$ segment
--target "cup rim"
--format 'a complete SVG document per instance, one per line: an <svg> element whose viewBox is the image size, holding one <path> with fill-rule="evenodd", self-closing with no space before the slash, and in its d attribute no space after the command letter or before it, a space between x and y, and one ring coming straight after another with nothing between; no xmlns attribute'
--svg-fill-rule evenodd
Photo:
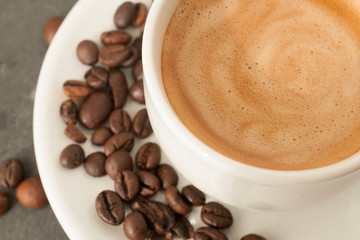
<svg viewBox="0 0 360 240"><path fill-rule="evenodd" d="M266 185L274 185L281 186L312 183L330 180L347 175L360 169L360 151L349 157L336 163L331 164L323 167L304 170L278 170L262 168L242 163L223 155L211 148L195 136L190 130L186 128L173 109L168 99L162 84L161 67L155 65L160 53L160 62L161 60L161 48L157 51L157 46L160 38L162 47L164 34L168 24L168 20L165 24L162 18L164 11L169 11L168 5L173 1L163 0L158 0L154 2L148 15L143 37L142 57L143 61L144 83L152 102L158 113L163 119L164 124L171 130L173 135L189 149L197 155L197 159L229 173L259 184ZM158 27L161 22L166 25L164 27Z"/></svg>

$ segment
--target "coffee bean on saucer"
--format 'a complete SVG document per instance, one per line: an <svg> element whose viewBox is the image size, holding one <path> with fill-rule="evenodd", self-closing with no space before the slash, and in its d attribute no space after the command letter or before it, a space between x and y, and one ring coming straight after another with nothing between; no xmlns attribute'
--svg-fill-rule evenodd
<svg viewBox="0 0 360 240"><path fill-rule="evenodd" d="M124 218L125 210L124 205L121 199L118 194L114 192L109 190L106 190L100 193L99 193L96 199L95 205L98 216L105 222L112 225L117 225L121 224Z"/></svg>
<svg viewBox="0 0 360 240"><path fill-rule="evenodd" d="M135 172L139 180L140 186L140 190L139 194L145 197L150 197L156 194L160 188L160 182L158 178L152 173L147 171L141 170L139 170Z"/></svg>
<svg viewBox="0 0 360 240"><path fill-rule="evenodd" d="M95 66L94 66L86 72L85 77L88 86L94 89L99 90L104 89L108 84L108 74L107 70L101 67Z"/></svg>
<svg viewBox="0 0 360 240"><path fill-rule="evenodd" d="M62 17L54 17L50 19L49 19L45 25L43 31L43 36L47 45L51 45L50 44L52 40L55 35L55 34L63 21L64 18Z"/></svg>
<svg viewBox="0 0 360 240"><path fill-rule="evenodd" d="M240 239L243 240L266 240L265 238L259 235L255 234L248 234L244 236Z"/></svg>
<svg viewBox="0 0 360 240"><path fill-rule="evenodd" d="M4 192L0 192L0 216L4 214L10 207L10 199L8 195Z"/></svg>
<svg viewBox="0 0 360 240"><path fill-rule="evenodd" d="M106 142L104 146L104 152L106 156L109 156L114 152L118 150L124 150L128 152L130 152L134 145L134 138L132 134L128 132L121 132L123 133L116 134L109 138Z"/></svg>
<svg viewBox="0 0 360 240"><path fill-rule="evenodd" d="M65 147L61 153L60 158L60 162L63 167L71 169L77 167L84 162L85 158L85 154L81 146L80 146L76 144L71 144L66 147Z"/></svg>
<svg viewBox="0 0 360 240"><path fill-rule="evenodd" d="M112 136L111 130L105 127L101 127L97 129L93 132L93 134L91 140L94 145L96 145L100 146L104 145L107 140Z"/></svg>
<svg viewBox="0 0 360 240"><path fill-rule="evenodd" d="M139 58L140 56L139 52L136 47L132 46L128 46L129 50L130 50L130 54L129 55L126 59L126 60L121 63L121 67L123 67L124 68L133 66Z"/></svg>
<svg viewBox="0 0 360 240"><path fill-rule="evenodd" d="M71 100L67 100L63 102L60 107L60 114L65 123L67 124L69 123L76 124L77 120L77 112L78 112L76 104Z"/></svg>
<svg viewBox="0 0 360 240"><path fill-rule="evenodd" d="M143 81L141 80L139 81L135 81L132 85L129 90L129 96L136 102L140 104L145 104L144 86Z"/></svg>
<svg viewBox="0 0 360 240"><path fill-rule="evenodd" d="M73 100L82 100L86 98L90 93L90 89L85 82L77 80L67 80L63 85L63 91L66 96Z"/></svg>
<svg viewBox="0 0 360 240"><path fill-rule="evenodd" d="M175 186L169 186L169 187L165 189L165 196L167 201L169 205L172 209L175 212L182 215L186 215L186 214L190 213L191 209L189 206L189 205L186 204L181 195Z"/></svg>
<svg viewBox="0 0 360 240"><path fill-rule="evenodd" d="M182 188L182 195L186 201L190 203L195 206L200 206L205 204L206 198L205 194L193 185L188 185Z"/></svg>
<svg viewBox="0 0 360 240"><path fill-rule="evenodd" d="M123 4L119 6L115 13L114 18L114 23L117 28L122 29L127 28L132 22L136 14L136 9L135 4L134 4L131 2L124 2Z"/></svg>
<svg viewBox="0 0 360 240"><path fill-rule="evenodd" d="M45 193L39 176L32 176L22 181L19 185L16 190L16 196L19 202L24 206L30 208L40 208L46 205L47 205L48 201Z"/></svg>
<svg viewBox="0 0 360 240"><path fill-rule="evenodd" d="M127 84L125 76L121 70L114 68L109 70L109 84L111 89L111 93L113 97L114 101L114 109L122 108L125 105L127 97L128 91Z"/></svg>
<svg viewBox="0 0 360 240"><path fill-rule="evenodd" d="M173 237L171 231L167 231L164 233L157 233L153 231L150 231L146 239L147 240L173 240Z"/></svg>
<svg viewBox="0 0 360 240"><path fill-rule="evenodd" d="M125 111L121 109L115 109L110 115L108 119L109 126L111 130L114 134L117 134L123 132L130 132L131 128L131 120L129 114Z"/></svg>
<svg viewBox="0 0 360 240"><path fill-rule="evenodd" d="M148 231L148 227L146 222L145 219L142 214L137 211L134 211L126 216L124 220L123 226L125 234L129 240L142 240L146 238Z"/></svg>
<svg viewBox="0 0 360 240"><path fill-rule="evenodd" d="M131 54L131 52L130 48L124 45L120 44L115 44L117 45L112 45L106 46L100 51L99 56L99 62L100 62L104 65L110 67L117 67L121 65L124 61L128 59Z"/></svg>
<svg viewBox="0 0 360 240"><path fill-rule="evenodd" d="M161 151L159 145L155 143L149 142L144 144L143 144L139 149L136 155L135 161L136 165L139 169L146 170L150 170L154 169L159 165L161 158Z"/></svg>
<svg viewBox="0 0 360 240"><path fill-rule="evenodd" d="M217 228L221 228L221 229L230 227L232 225L233 221L232 215L230 211L225 207L221 204L216 202L208 202L202 207L201 214L201 218L203 222L211 227Z"/></svg>
<svg viewBox="0 0 360 240"><path fill-rule="evenodd" d="M135 27L140 27L145 23L147 15L147 8L145 4L141 3L136 3L135 6L135 16L132 22L132 26Z"/></svg>
<svg viewBox="0 0 360 240"><path fill-rule="evenodd" d="M138 111L133 120L132 124L132 128L136 136L140 138L145 138L147 137L153 132L148 115L147 111L145 108Z"/></svg>
<svg viewBox="0 0 360 240"><path fill-rule="evenodd" d="M134 199L138 194L140 190L140 184L137 175L133 172L128 170L124 170L122 171L121 171L119 176L115 180L115 190L123 200L128 201L130 201Z"/></svg>
<svg viewBox="0 0 360 240"><path fill-rule="evenodd" d="M172 232L175 233L176 236L181 239L193 239L195 234L194 228L186 217L182 215L176 215L176 221L174 225L171 229Z"/></svg>
<svg viewBox="0 0 360 240"><path fill-rule="evenodd" d="M106 159L105 164L105 170L108 175L114 180L115 180L120 177L121 177L121 171L126 170L132 170L133 166L132 159L128 152L124 150L120 150L113 153Z"/></svg>
<svg viewBox="0 0 360 240"><path fill-rule="evenodd" d="M131 35L125 32L114 30L116 31L108 31L101 34L101 40L103 44L107 46L110 45L121 44L126 45L130 42L132 38Z"/></svg>
<svg viewBox="0 0 360 240"><path fill-rule="evenodd" d="M79 128L77 128L74 124L70 123L68 123L64 131L65 135L71 139L72 140L78 143L84 143L87 139L86 137Z"/></svg>
<svg viewBox="0 0 360 240"><path fill-rule="evenodd" d="M97 46L96 43L90 40L82 40L78 45L76 50L78 58L83 64L88 65L93 65L97 63L98 59L99 51Z"/></svg>
<svg viewBox="0 0 360 240"><path fill-rule="evenodd" d="M100 152L95 152L87 156L87 157L84 164L85 169L88 174L94 177L100 177L106 175L105 166L106 157L104 153Z"/></svg>
<svg viewBox="0 0 360 240"><path fill-rule="evenodd" d="M219 230L213 228L207 227L200 227L200 228L196 230L194 240L226 240L228 239L224 233Z"/></svg>
<svg viewBox="0 0 360 240"><path fill-rule="evenodd" d="M171 186L176 186L178 182L178 176L176 172L170 165L166 164L161 164L157 167L156 171L156 175L159 177L161 184L162 188L165 189Z"/></svg>
<svg viewBox="0 0 360 240"><path fill-rule="evenodd" d="M17 159L14 158L10 158L2 163L0 167L0 184L5 188L15 188L20 182L23 178L23 166L21 162Z"/></svg>
<svg viewBox="0 0 360 240"><path fill-rule="evenodd" d="M143 70L142 61L140 58L134 65L132 69L132 75L135 81L142 81L143 79Z"/></svg>

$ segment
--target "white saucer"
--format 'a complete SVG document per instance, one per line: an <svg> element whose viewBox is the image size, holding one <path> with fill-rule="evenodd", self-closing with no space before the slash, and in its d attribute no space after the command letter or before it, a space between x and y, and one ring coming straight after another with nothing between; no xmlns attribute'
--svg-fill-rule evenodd
<svg viewBox="0 0 360 240"><path fill-rule="evenodd" d="M100 44L100 34L105 31L115 29L113 22L113 15L123 0L108 0L104 1L92 0L79 0L64 21L47 52L41 71L37 88L34 110L34 138L35 150L39 172L50 203L60 223L70 239L96 240L101 239L126 239L123 230L123 226L111 226L104 223L97 215L95 209L95 199L98 193L106 189L114 190L113 181L108 177L94 178L88 175L82 166L72 170L61 167L59 160L60 153L68 144L73 143L64 134L65 125L59 114L59 106L66 98L62 91L62 83L69 79L84 79L84 74L89 67L85 66L79 62L76 56L76 46L81 40L90 39ZM238 240L247 233L255 232L264 236L269 240L353 240L360 239L360 181L341 194L318 205L300 210L288 212L268 212L239 210L231 208L234 218L234 223L232 227L225 231L229 238ZM189 217L195 228L205 225L200 220L200 208L194 208ZM82 145L87 155L104 148L93 146L90 142L91 131L86 131L89 141ZM128 99L125 109L133 117L138 110L144 107ZM149 141L157 141L153 135L142 141L138 140L132 152L132 157L142 143ZM180 188L188 183L182 176L178 186ZM128 82L132 82L129 69L127 70ZM149 6L152 1L148 0L136 1L143 2ZM164 155L161 162L169 162ZM157 198L163 199L161 192Z"/></svg>

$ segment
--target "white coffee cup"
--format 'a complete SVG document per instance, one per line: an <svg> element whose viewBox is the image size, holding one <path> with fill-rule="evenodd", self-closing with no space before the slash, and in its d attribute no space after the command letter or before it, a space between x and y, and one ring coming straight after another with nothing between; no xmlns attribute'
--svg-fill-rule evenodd
<svg viewBox="0 0 360 240"><path fill-rule="evenodd" d="M356 181L360 174L360 152L344 160L328 166L316 169L297 171L284 171L264 169L244 164L231 159L215 151L202 142L189 131L177 116L167 98L162 81L161 70L161 55L163 39L169 21L180 0L155 0L147 19L143 40L143 65L145 80L144 86L147 109L154 132L164 152L177 169L184 176L193 184L208 194L221 201L239 208L243 208L263 210L279 210L294 209L313 204L337 194Z"/></svg>

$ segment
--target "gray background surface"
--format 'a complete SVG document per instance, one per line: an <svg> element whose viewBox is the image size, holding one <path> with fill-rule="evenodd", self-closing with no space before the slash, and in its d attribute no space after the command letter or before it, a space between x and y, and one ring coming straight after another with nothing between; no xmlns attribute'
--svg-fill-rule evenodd
<svg viewBox="0 0 360 240"><path fill-rule="evenodd" d="M8 158L13 157L20 159L24 165L25 177L29 177L38 173L34 154L32 129L33 107L34 95L39 72L47 47L43 39L43 28L48 19L54 16L65 16L74 4L76 0L0 0L0 163ZM10 210L0 217L0 240L13 240L32 239L36 240L63 239L68 239L57 220L49 204L41 209L34 210L23 207L16 199L14 189L8 190L0 186L0 191L4 191L10 196L12 205Z"/></svg>

